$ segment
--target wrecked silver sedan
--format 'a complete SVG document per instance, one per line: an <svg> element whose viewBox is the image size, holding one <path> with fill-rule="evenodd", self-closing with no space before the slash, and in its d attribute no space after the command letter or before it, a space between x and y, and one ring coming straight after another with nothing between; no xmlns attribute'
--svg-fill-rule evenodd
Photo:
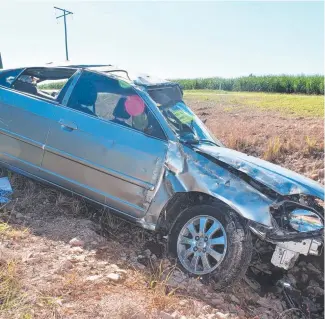
<svg viewBox="0 0 325 319"><path fill-rule="evenodd" d="M153 79L149 76L130 78L127 72L108 66L89 66L82 65L65 67L40 67L5 70L0 73L0 162L2 166L27 176L71 191L99 204L147 229L161 232L167 235L170 253L177 257L181 266L191 274L207 277L215 282L217 287L223 287L232 283L246 271L252 255L252 234L275 245L272 263L286 269L291 267L300 254L318 255L322 247L323 235L323 209L324 191L321 185L307 178L270 163L224 147L209 131L183 100L181 88L175 83Z"/></svg>

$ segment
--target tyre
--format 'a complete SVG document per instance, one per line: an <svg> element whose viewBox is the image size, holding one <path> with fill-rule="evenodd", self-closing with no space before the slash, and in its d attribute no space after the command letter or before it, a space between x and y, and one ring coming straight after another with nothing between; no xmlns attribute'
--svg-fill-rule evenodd
<svg viewBox="0 0 325 319"><path fill-rule="evenodd" d="M191 207L182 212L176 221L171 230L168 243L170 253L177 258L182 268L190 274L203 277L202 279L213 283L215 289L223 289L233 284L245 274L251 259L252 253L252 241L250 232L244 222L239 218L238 214L223 203L219 203L211 205L200 205Z"/></svg>

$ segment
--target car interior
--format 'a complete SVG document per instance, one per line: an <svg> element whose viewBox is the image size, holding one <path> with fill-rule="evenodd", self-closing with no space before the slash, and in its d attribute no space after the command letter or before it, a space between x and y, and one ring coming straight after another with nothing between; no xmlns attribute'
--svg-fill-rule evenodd
<svg viewBox="0 0 325 319"><path fill-rule="evenodd" d="M62 81L64 89L64 85L70 79L76 71L75 69L63 68L31 68L26 70L12 83L11 87L16 90L29 94L37 96L45 99L58 101L62 95L56 92L51 92L41 89L39 85L40 84L45 81Z"/></svg>
<svg viewBox="0 0 325 319"><path fill-rule="evenodd" d="M73 108L74 109L91 115L96 116L95 108L95 104L97 99L97 90L95 86L89 81L80 81L76 86L74 91L72 95L71 96L69 103L69 107Z"/></svg>
<svg viewBox="0 0 325 319"><path fill-rule="evenodd" d="M126 109L126 96L134 94L133 89L121 87L118 81L114 79L104 81L98 80L93 83L93 76L97 76L94 74L90 74L90 78L85 77L82 81L78 81L69 100L68 106L78 111L94 116L104 118L124 126L133 127L142 131L150 126L154 121L146 111L136 116L131 116ZM26 69L12 82L10 87L21 92L36 96L46 100L54 101L61 103L71 82L77 74L76 69L62 67L58 68L30 68ZM47 89L45 84L58 82L57 89ZM104 104L106 114L101 114L99 110L96 110L96 106L103 108ZM105 85L110 85L111 89L113 93L107 92ZM159 130L158 136L163 135ZM110 96L105 98L105 94ZM49 87L55 87L54 84Z"/></svg>

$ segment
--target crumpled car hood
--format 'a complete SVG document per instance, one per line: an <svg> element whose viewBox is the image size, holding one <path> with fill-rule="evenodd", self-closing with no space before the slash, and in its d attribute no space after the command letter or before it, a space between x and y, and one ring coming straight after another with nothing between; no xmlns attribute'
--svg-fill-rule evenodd
<svg viewBox="0 0 325 319"><path fill-rule="evenodd" d="M245 173L252 178L268 187L274 191L282 195L303 194L314 196L324 200L324 188L318 183L292 171L266 161L234 150L223 147L210 146L204 145L199 145L195 147L196 150L211 156L217 160L227 164L239 171Z"/></svg>

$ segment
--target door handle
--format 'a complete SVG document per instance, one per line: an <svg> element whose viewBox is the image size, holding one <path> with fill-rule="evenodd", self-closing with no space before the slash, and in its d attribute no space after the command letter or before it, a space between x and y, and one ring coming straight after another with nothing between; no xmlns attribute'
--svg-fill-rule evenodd
<svg viewBox="0 0 325 319"><path fill-rule="evenodd" d="M61 128L69 130L69 131L76 130L78 129L77 125L73 122L64 120L65 119L60 119L59 123L61 126Z"/></svg>

